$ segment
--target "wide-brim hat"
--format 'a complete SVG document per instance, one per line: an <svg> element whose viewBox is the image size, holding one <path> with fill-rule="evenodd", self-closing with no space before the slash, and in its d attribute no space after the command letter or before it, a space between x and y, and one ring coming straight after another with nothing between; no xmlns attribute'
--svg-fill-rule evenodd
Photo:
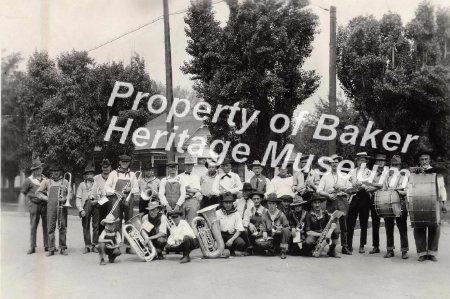
<svg viewBox="0 0 450 299"><path fill-rule="evenodd" d="M169 161L166 165L167 167L174 166L179 166L177 165L179 164L174 161Z"/></svg>
<svg viewBox="0 0 450 299"><path fill-rule="evenodd" d="M430 157L430 159L431 159L433 152L431 149L423 149L419 150L416 156L416 160L418 160L421 156L426 155Z"/></svg>
<svg viewBox="0 0 450 299"><path fill-rule="evenodd" d="M386 161L387 159L385 154L376 154L375 156L375 160L382 161Z"/></svg>
<svg viewBox="0 0 450 299"><path fill-rule="evenodd" d="M311 199L306 202L308 202L312 203L313 202L319 200L323 202L324 201L328 200L328 198L324 196L317 193L315 193Z"/></svg>
<svg viewBox="0 0 450 299"><path fill-rule="evenodd" d="M267 197L266 202L270 202L281 203L281 199L279 199L275 193L270 193Z"/></svg>
<svg viewBox="0 0 450 299"><path fill-rule="evenodd" d="M223 202L234 202L236 199L234 195L230 193L231 194L222 194L220 197L220 201Z"/></svg>
<svg viewBox="0 0 450 299"><path fill-rule="evenodd" d="M371 156L366 153L368 152L360 152L356 154L356 158L357 160L363 158L367 159L371 159L372 158Z"/></svg>
<svg viewBox="0 0 450 299"><path fill-rule="evenodd" d="M340 163L343 159L343 157L336 154L334 154L329 157L333 160L331 161L338 160Z"/></svg>
<svg viewBox="0 0 450 299"><path fill-rule="evenodd" d="M45 163L42 163L39 159L35 159L34 161L33 159L30 169L31 171L41 168L43 168L44 164Z"/></svg>
<svg viewBox="0 0 450 299"><path fill-rule="evenodd" d="M254 196L252 195L259 195L263 200L264 198L264 193L260 191L256 190L253 190L255 191L251 192L249 196L250 198Z"/></svg>
<svg viewBox="0 0 450 299"><path fill-rule="evenodd" d="M308 203L308 201L304 200L302 197L297 195L294 199L292 203L291 202L290 206L297 206L302 205L306 203Z"/></svg>
<svg viewBox="0 0 450 299"><path fill-rule="evenodd" d="M208 158L205 162L205 167L208 168L210 167L208 166L213 166L217 168L221 167L220 166L217 161L209 159Z"/></svg>
<svg viewBox="0 0 450 299"><path fill-rule="evenodd" d="M142 167L142 170L145 171L149 171L154 169L155 168L153 164L150 162L146 163L144 163Z"/></svg>
<svg viewBox="0 0 450 299"><path fill-rule="evenodd" d="M259 160L255 160L254 162L249 165L250 169L251 169L256 166L263 167L263 166Z"/></svg>
<svg viewBox="0 0 450 299"><path fill-rule="evenodd" d="M291 202L293 201L293 197L289 195L284 195L279 198L281 201L291 201Z"/></svg>
<svg viewBox="0 0 450 299"><path fill-rule="evenodd" d="M168 212L167 211L167 216L170 217L174 215L178 215L180 216L184 213L180 210L177 211L173 210Z"/></svg>
<svg viewBox="0 0 450 299"><path fill-rule="evenodd" d="M147 207L145 208L150 211L161 207L160 203L157 201L150 201Z"/></svg>
<svg viewBox="0 0 450 299"><path fill-rule="evenodd" d="M390 163L391 165L394 164L401 164L402 162L401 157L398 155L394 155L391 159Z"/></svg>
<svg viewBox="0 0 450 299"><path fill-rule="evenodd" d="M101 163L102 168L103 167L106 167L111 166L111 161L110 163L109 159L103 159Z"/></svg>
<svg viewBox="0 0 450 299"><path fill-rule="evenodd" d="M117 220L112 214L108 214L101 222L101 223L104 227L107 224L113 224L119 221L118 217Z"/></svg>
<svg viewBox="0 0 450 299"><path fill-rule="evenodd" d="M123 162L129 162L131 161L131 157L125 154L119 156L119 160Z"/></svg>
<svg viewBox="0 0 450 299"><path fill-rule="evenodd" d="M244 182L243 187L240 191L250 191L250 192L254 191L254 190L250 183L245 183Z"/></svg>
<svg viewBox="0 0 450 299"><path fill-rule="evenodd" d="M182 164L187 165L194 165L195 163L194 159L190 156L187 156L185 159L184 163Z"/></svg>
<svg viewBox="0 0 450 299"><path fill-rule="evenodd" d="M83 172L83 176L84 175L88 173L95 173L95 168L91 165L87 165L89 166L86 166Z"/></svg>

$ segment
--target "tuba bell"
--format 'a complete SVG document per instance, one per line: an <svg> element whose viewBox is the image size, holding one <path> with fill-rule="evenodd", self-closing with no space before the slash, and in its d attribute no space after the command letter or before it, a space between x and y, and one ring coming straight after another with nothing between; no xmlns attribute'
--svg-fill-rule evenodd
<svg viewBox="0 0 450 299"><path fill-rule="evenodd" d="M196 212L201 216L195 217L192 221L192 226L194 233L198 239L200 246L200 248L205 258L215 258L222 257L226 258L229 257L229 251L224 251L225 245L221 235L220 229L220 225L216 215L216 209L219 204L215 204L202 209Z"/></svg>
<svg viewBox="0 0 450 299"><path fill-rule="evenodd" d="M157 253L155 248L151 241L149 241L148 245L145 245L145 240L141 234L142 226L142 215L138 214L133 217L127 221L123 228L123 234L129 242L132 247L135 251L139 258L147 262L153 260Z"/></svg>
<svg viewBox="0 0 450 299"><path fill-rule="evenodd" d="M143 200L146 201L150 201L152 197L157 193L151 188L147 188L149 189L144 190L140 195Z"/></svg>

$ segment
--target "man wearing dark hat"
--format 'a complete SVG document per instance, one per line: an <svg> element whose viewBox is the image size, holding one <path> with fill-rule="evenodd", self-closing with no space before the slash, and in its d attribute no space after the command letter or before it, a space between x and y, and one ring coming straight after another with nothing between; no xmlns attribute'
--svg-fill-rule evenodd
<svg viewBox="0 0 450 299"><path fill-rule="evenodd" d="M106 204L109 213L117 200L121 200L121 202L112 214L121 220L117 223L119 232L122 232L122 218L126 222L133 217L134 202L138 200L139 196L139 186L138 181L134 172L130 171L129 167L131 162L131 157L124 154L119 156L119 166L117 170L113 170L109 175L105 185L105 191L109 200ZM127 240L125 239L126 253L130 254L132 253L131 248ZM128 197L129 201L127 202Z"/></svg>
<svg viewBox="0 0 450 299"><path fill-rule="evenodd" d="M319 195L316 195L310 200L312 204L312 209L308 214L306 218L305 230L307 235L304 246L303 254L311 257L317 243L318 238L322 235L324 229L328 223L331 217L326 211L322 209L322 202L327 200L327 197ZM326 236L327 239L331 239L332 243L329 247L328 256L333 257L338 257L335 251L335 248L338 241L339 235L335 232L336 226L335 220L331 225L331 226Z"/></svg>
<svg viewBox="0 0 450 299"><path fill-rule="evenodd" d="M267 199L268 205L268 211L263 215L262 224L262 238L256 240L257 249L267 250L270 254L274 254L279 251L281 252L281 259L285 259L289 246L289 239L291 235L290 233L289 222L285 214L281 211L277 207L281 200L277 196L275 193L269 194Z"/></svg>
<svg viewBox="0 0 450 299"><path fill-rule="evenodd" d="M36 192L44 179L45 179L42 173L43 163L38 159L33 160L30 169L32 173L28 178L26 178L21 189L21 193L25 195L29 199L30 222L31 227L30 236L30 248L26 254L31 254L35 253L36 243L36 238L37 228L39 224L40 218L42 219L42 225L44 246L44 250L47 251L48 249L47 216L47 202L38 198Z"/></svg>
<svg viewBox="0 0 450 299"><path fill-rule="evenodd" d="M191 156L187 156L184 162L185 166L185 172L179 174L180 179L183 181L186 188L186 196L184 204L184 211L185 217L188 223L192 223L192 220L197 216L197 212L200 206L200 202L202 198L202 195L200 191L200 179L197 175L192 173L193 168L195 164L194 160Z"/></svg>
<svg viewBox="0 0 450 299"><path fill-rule="evenodd" d="M416 245L417 252L419 256L418 260L422 262L426 260L437 261L436 255L437 256L440 234L440 222L436 226L416 227L413 229L414 237ZM437 176L438 199L440 202L442 211L445 211L445 204L447 197L443 177L440 173ZM430 152L425 151L420 153L419 154L419 168L428 173L434 173L434 171L430 164L431 156Z"/></svg>
<svg viewBox="0 0 450 299"><path fill-rule="evenodd" d="M250 219L252 215L252 211L254 208L254 203L250 197L251 194L254 190L249 183L244 183L241 191L242 196L236 200L234 204L242 219L243 224L244 228L244 232L240 235L246 242L250 246L246 249L249 254L252 250L248 233L249 223L250 225Z"/></svg>
<svg viewBox="0 0 450 299"><path fill-rule="evenodd" d="M273 188L271 184L269 179L262 174L263 167L262 166L260 161L256 160L250 165L250 168L254 174L254 176L250 178L249 184L250 183L252 188L263 193L266 196L271 193L273 193Z"/></svg>
<svg viewBox="0 0 450 299"><path fill-rule="evenodd" d="M242 232L244 232L244 228L242 224L242 219L240 215L233 205L235 199L234 195L230 192L226 192L221 195L221 204L220 209L216 211L217 218L220 224L220 227L223 240L225 243L225 248L230 249L230 255L234 256L236 250L241 251L245 251L247 247L246 242L241 237Z"/></svg>
<svg viewBox="0 0 450 299"><path fill-rule="evenodd" d="M317 187L320 181L320 177L319 173L315 170L311 168L312 169L306 169L309 157L305 155L300 158L301 169L302 170L294 174L293 179L293 191L301 196L304 200L309 200L312 196L317 190Z"/></svg>
<svg viewBox="0 0 450 299"><path fill-rule="evenodd" d="M95 168L91 165L87 165L83 173L84 179L78 187L76 195L76 206L79 212L81 219L85 246L83 254L89 253L90 251L95 252L99 236L99 212L98 197L97 191L98 187L94 181L94 176ZM91 241L90 224L92 219L92 243Z"/></svg>
<svg viewBox="0 0 450 299"><path fill-rule="evenodd" d="M60 215L59 214L61 227L59 229L59 247L61 255L68 255L66 242L67 222L67 208L63 205L73 197L73 190L72 186L69 186L69 182L62 177L62 168L56 164L52 164L50 167L50 179L44 179L37 191L37 196L41 199L47 201L47 211L48 243L48 251L47 256L51 256L54 255L56 249L55 242L55 232L57 225L57 210L58 202L62 207ZM63 197L59 198L58 192L61 188Z"/></svg>
<svg viewBox="0 0 450 299"><path fill-rule="evenodd" d="M183 205L185 201L186 193L186 188L184 182L177 174L177 169L178 163L171 161L167 163L168 172L168 176L162 179L160 184L159 191L159 197L161 205L165 207L168 212L173 210L178 211L182 210L184 214Z"/></svg>
<svg viewBox="0 0 450 299"><path fill-rule="evenodd" d="M390 258L394 256L394 227L396 222L396 224L400 234L400 241L401 245L402 259L407 259L409 247L408 243L407 224L406 194L404 187L402 190L403 181L408 179L404 176L395 176L394 171L390 171L385 184L384 189L389 190L395 190L399 193L401 200L401 207L402 211L399 217L385 217L384 220L386 233L387 245L387 252L384 257L386 258ZM391 159L390 167L393 169L400 170L402 162L401 161L401 157L395 154Z"/></svg>
<svg viewBox="0 0 450 299"><path fill-rule="evenodd" d="M349 182L351 184L352 188L347 217L348 245L351 253L353 250L353 236L354 230L358 216L361 229L359 253L363 254L365 251L364 247L367 241L367 231L370 208L371 198L370 192L376 189L367 182L372 175L372 172L366 167L370 157L366 152L361 152L356 154L356 164L357 168L353 169L349 174L350 175Z"/></svg>
<svg viewBox="0 0 450 299"><path fill-rule="evenodd" d="M101 167L102 173L99 174L94 176L94 182L96 183L97 187L97 197L100 198L105 198L106 196L105 185L110 173L111 173L111 162L107 159L103 159L101 163ZM99 204L99 219L103 219L107 216L109 212L108 207L110 208L108 204L107 204L103 202ZM100 221L99 226L99 234L104 228L104 226L103 226Z"/></svg>
<svg viewBox="0 0 450 299"><path fill-rule="evenodd" d="M250 222L248 226L248 230L249 240L252 247L255 247L255 242L257 238L262 238L262 223L263 215L267 212L267 208L266 208L261 204L264 199L264 194L260 191L254 190L249 196L254 203L254 207L250 210L249 209L250 215Z"/></svg>
<svg viewBox="0 0 450 299"><path fill-rule="evenodd" d="M198 241L192 229L186 220L181 219L182 213L181 211L172 211L168 213L168 217L173 221L173 224L170 228L170 235L167 241L166 250L168 251L175 252L182 251L184 256L180 259L180 263L187 263L191 261L189 256L191 251L199 247Z"/></svg>
<svg viewBox="0 0 450 299"><path fill-rule="evenodd" d="M243 186L239 175L231 171L231 162L229 158L225 158L221 166L223 173L217 176L213 184L213 193L218 196L226 192L229 192L238 197L238 193L239 193Z"/></svg>
<svg viewBox="0 0 450 299"><path fill-rule="evenodd" d="M205 167L207 168L207 173L200 178L200 183L202 198L200 205L200 209L214 204L218 204L219 201L217 196L213 193L213 184L218 173L217 170L219 166L216 161L208 159L205 163Z"/></svg>
<svg viewBox="0 0 450 299"><path fill-rule="evenodd" d="M303 242L306 238L305 224L307 213L306 207L308 202L303 199L300 195L296 195L293 201L290 205L291 205L291 213L287 216L289 223L291 231L291 236L292 236L290 244L291 249L291 253L295 255L299 255L303 245Z"/></svg>
<svg viewBox="0 0 450 299"><path fill-rule="evenodd" d="M331 213L337 210L344 212L346 214L339 218L339 228L336 233L340 232L341 238L342 254L352 255L349 249L347 235L347 219L345 215L348 213L348 195L344 191L351 186L343 173L337 171L339 163L342 161L342 157L335 154L331 156L331 172L324 175L321 179L317 190L320 195L327 198L327 212Z"/></svg>
<svg viewBox="0 0 450 299"><path fill-rule="evenodd" d="M146 213L146 208L150 200L158 200L158 196L160 181L155 175L154 168L153 164L150 162L146 162L142 168L143 174L138 180L139 188L140 192L139 209L139 213Z"/></svg>
<svg viewBox="0 0 450 299"><path fill-rule="evenodd" d="M148 213L142 217L143 225L144 229L142 230L142 234L147 244L150 240L156 249L157 253L157 258L162 260L164 257L162 253L167 243L168 227L168 220L166 216L161 212L162 206L158 202L154 201L150 201L147 208ZM144 228L147 227L146 222L150 223L152 228L149 231Z"/></svg>

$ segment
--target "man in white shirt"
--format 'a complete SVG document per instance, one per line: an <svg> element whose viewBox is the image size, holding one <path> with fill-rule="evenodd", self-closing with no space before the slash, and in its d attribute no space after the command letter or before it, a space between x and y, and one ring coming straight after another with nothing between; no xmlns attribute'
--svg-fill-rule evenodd
<svg viewBox="0 0 450 299"><path fill-rule="evenodd" d="M171 161L167 163L168 176L162 179L160 184L159 191L159 196L160 202L166 209L168 213L173 210L178 211L182 210L184 214L184 211L181 206L184 204L186 195L186 188L184 182L177 174L177 163Z"/></svg>
<svg viewBox="0 0 450 299"><path fill-rule="evenodd" d="M193 219L197 216L197 212L199 208L202 195L200 191L200 179L196 174L192 174L192 170L195 163L191 157L187 157L184 163L185 165L185 172L179 174L180 179L183 181L186 188L186 196L184 204L184 210L185 218L190 225Z"/></svg>
<svg viewBox="0 0 450 299"><path fill-rule="evenodd" d="M250 225L250 219L252 215L252 211L255 206L253 201L250 196L255 191L252 187L250 183L243 183L242 196L236 200L234 204L241 217L243 221L244 232L240 235L249 246L247 249L247 253L246 255L251 253L253 249L251 245L248 233L249 223Z"/></svg>
<svg viewBox="0 0 450 299"><path fill-rule="evenodd" d="M233 194L236 198L239 197L239 193L243 186L239 175L231 171L231 162L229 158L225 158L221 166L223 173L217 176L214 181L212 190L214 194L218 196L224 194L225 192L229 192Z"/></svg>
<svg viewBox="0 0 450 299"><path fill-rule="evenodd" d="M343 158L335 154L331 156L331 172L327 173L321 178L317 189L317 193L327 198L327 213L333 213L336 209L345 213L345 215L339 218L339 227L336 231L336 233L341 233L341 238L342 254L352 255L348 247L346 215L348 213L348 195L344 191L351 186L346 178L345 178L343 173L338 173L337 170L339 164Z"/></svg>
<svg viewBox="0 0 450 299"><path fill-rule="evenodd" d="M294 174L293 179L293 191L299 195L305 200L311 199L313 195L317 190L318 185L320 180L320 176L318 172L314 169L305 169L310 155L306 156L306 155L301 157L300 161L300 165L302 170Z"/></svg>
<svg viewBox="0 0 450 299"><path fill-rule="evenodd" d="M200 178L200 183L202 198L200 205L200 210L208 206L219 203L218 196L213 193L213 186L215 179L218 175L218 171L219 166L216 161L213 161L208 159L205 163L205 167L207 168L207 173Z"/></svg>
<svg viewBox="0 0 450 299"><path fill-rule="evenodd" d="M111 166L111 162L107 159L103 159L101 165L102 173L99 174L94 176L94 181L98 187L97 197L102 198L106 196L105 188L106 182L112 170ZM108 208L110 208L108 204L104 203L103 204L99 203L100 204L99 211L99 219L105 219L109 212ZM100 221L99 223L99 233L103 232L104 227L101 223Z"/></svg>
<svg viewBox="0 0 450 299"><path fill-rule="evenodd" d="M170 235L167 241L166 250L175 252L182 251L184 256L180 259L180 263L187 263L191 261L189 256L191 251L199 247L198 241L192 229L186 220L181 220L182 211L172 211L167 215L174 223L170 228Z"/></svg>
<svg viewBox="0 0 450 299"><path fill-rule="evenodd" d="M295 195L292 189L293 185L293 178L292 176L288 174L288 171L286 167L282 167L282 165L281 164L278 168L279 172L277 176L275 176L271 181L271 183L274 193L278 196L276 197L281 199L284 196L290 196L293 201Z"/></svg>

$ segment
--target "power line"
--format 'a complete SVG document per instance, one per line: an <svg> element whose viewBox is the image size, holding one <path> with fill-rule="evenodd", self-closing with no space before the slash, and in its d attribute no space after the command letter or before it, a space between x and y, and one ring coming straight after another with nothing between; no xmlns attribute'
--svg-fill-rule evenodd
<svg viewBox="0 0 450 299"><path fill-rule="evenodd" d="M86 52L90 52L100 48L111 43L120 39L139 30L148 26L158 21L163 19L163 15L161 15L151 21L141 25L116 37L90 49ZM181 10L168 14L171 15L175 15L182 14L188 11L188 8ZM226 1L224 0L220 0L212 2L212 6L217 4Z"/></svg>

